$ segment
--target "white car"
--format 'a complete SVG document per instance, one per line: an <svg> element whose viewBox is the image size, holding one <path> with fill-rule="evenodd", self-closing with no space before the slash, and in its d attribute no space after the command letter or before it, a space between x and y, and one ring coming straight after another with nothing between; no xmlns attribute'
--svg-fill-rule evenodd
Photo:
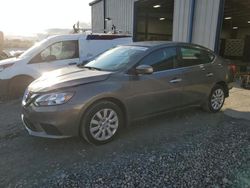
<svg viewBox="0 0 250 188"><path fill-rule="evenodd" d="M68 35L64 35L52 36L36 44L18 57L4 60L0 61L0 96L7 96L11 98L21 96L28 85L34 80L38 78L43 75L43 73L64 67L76 65L81 63L119 44L132 43L132 37L124 35L93 34L86 35L84 34L70 34Z"/></svg>

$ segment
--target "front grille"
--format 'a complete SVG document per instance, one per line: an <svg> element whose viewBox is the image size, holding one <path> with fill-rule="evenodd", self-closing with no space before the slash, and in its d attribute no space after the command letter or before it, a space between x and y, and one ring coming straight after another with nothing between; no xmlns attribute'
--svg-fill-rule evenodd
<svg viewBox="0 0 250 188"><path fill-rule="evenodd" d="M47 124L42 123L41 125L40 123L41 126L47 134L52 135L60 136L61 134L59 130L55 127L53 125Z"/></svg>
<svg viewBox="0 0 250 188"><path fill-rule="evenodd" d="M28 129L29 129L33 131L37 131L36 127L34 126L32 122L31 122L26 118L24 116L23 120Z"/></svg>
<svg viewBox="0 0 250 188"><path fill-rule="evenodd" d="M25 102L23 102L24 106L27 106L33 102L35 98L36 99L38 96L38 95L28 91L26 92L25 93L23 101Z"/></svg>

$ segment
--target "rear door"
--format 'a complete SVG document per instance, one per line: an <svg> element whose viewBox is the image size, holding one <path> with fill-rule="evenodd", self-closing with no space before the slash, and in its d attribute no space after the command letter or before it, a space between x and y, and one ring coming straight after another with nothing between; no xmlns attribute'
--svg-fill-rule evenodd
<svg viewBox="0 0 250 188"><path fill-rule="evenodd" d="M200 103L205 100L208 96L215 81L214 74L212 67L212 63L215 57L214 54L211 53L202 49L188 46L181 46L179 49L180 56L180 60L179 67L180 67L182 71L183 85L183 105L190 105Z"/></svg>
<svg viewBox="0 0 250 188"><path fill-rule="evenodd" d="M43 50L31 60L29 64L31 64L36 65L40 73L41 73L61 68L66 66L75 65L79 63L79 44L78 40L71 40L67 41L62 41L54 43Z"/></svg>
<svg viewBox="0 0 250 188"><path fill-rule="evenodd" d="M150 75L137 75L131 76L130 89L132 97L130 98L129 103L130 111L132 115L138 117L171 109L182 105L181 98L182 82L180 70L174 69L177 64L177 51L176 47L169 47L154 51L149 55L144 58L139 64L142 65L149 65L153 67L154 73Z"/></svg>

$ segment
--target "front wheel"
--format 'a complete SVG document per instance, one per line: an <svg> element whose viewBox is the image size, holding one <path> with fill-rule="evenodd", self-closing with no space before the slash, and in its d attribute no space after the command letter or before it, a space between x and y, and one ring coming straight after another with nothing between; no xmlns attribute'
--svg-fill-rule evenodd
<svg viewBox="0 0 250 188"><path fill-rule="evenodd" d="M95 104L88 109L83 118L82 123L80 129L80 133L82 137L90 143L97 145L99 145L107 143L114 139L119 132L124 122L123 118L123 114L119 106L118 107L115 103L108 101L102 101Z"/></svg>
<svg viewBox="0 0 250 188"><path fill-rule="evenodd" d="M223 87L224 86L218 85L216 85L212 90L209 96L208 100L204 106L204 109L207 111L214 113L216 113L220 111L224 104L225 98L225 91Z"/></svg>

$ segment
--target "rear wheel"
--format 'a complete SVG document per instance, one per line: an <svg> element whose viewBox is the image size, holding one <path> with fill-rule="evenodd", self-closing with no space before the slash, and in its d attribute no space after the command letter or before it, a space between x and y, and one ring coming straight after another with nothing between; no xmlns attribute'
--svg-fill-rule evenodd
<svg viewBox="0 0 250 188"><path fill-rule="evenodd" d="M22 97L24 93L25 90L28 86L33 80L34 79L30 77L26 77L26 76L24 77L17 77L11 80L9 85L8 96L9 94L8 98L12 99L16 99Z"/></svg>
<svg viewBox="0 0 250 188"><path fill-rule="evenodd" d="M225 91L224 87L220 85L216 85L212 90L208 99L208 100L204 106L204 108L205 110L210 112L215 113L220 111L224 104L225 98Z"/></svg>
<svg viewBox="0 0 250 188"><path fill-rule="evenodd" d="M123 114L119 106L112 102L108 101L102 101L95 104L88 109L83 118L82 123L80 129L80 133L82 137L90 143L97 145L99 145L107 143L113 140L119 132L124 122L123 118Z"/></svg>

